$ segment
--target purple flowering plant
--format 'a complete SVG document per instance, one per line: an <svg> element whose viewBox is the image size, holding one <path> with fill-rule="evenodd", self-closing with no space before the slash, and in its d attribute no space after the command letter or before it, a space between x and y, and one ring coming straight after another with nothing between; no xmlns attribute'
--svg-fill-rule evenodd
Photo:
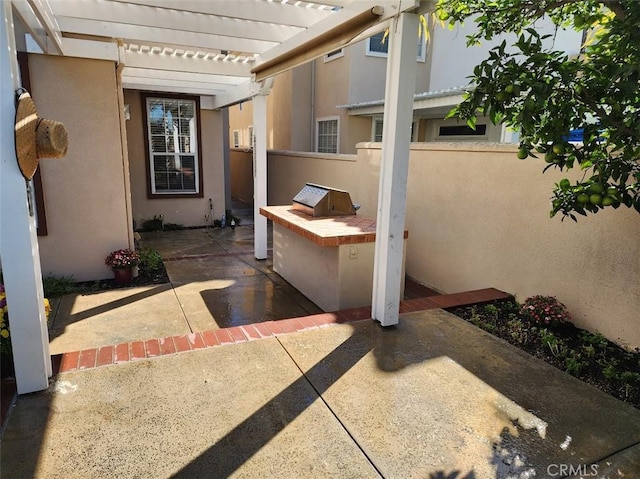
<svg viewBox="0 0 640 479"><path fill-rule="evenodd" d="M552 296L537 295L526 299L523 303L521 309L521 314L529 319L533 322L542 325L556 325L573 321L565 305Z"/></svg>
<svg viewBox="0 0 640 479"><path fill-rule="evenodd" d="M139 254L135 251L130 249L120 249L110 253L105 259L105 264L114 270L123 269L127 269L132 268L136 266L140 263L140 258Z"/></svg>

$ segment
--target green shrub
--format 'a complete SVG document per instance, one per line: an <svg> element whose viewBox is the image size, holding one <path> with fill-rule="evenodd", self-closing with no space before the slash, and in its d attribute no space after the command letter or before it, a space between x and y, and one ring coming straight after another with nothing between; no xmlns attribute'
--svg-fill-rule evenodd
<svg viewBox="0 0 640 479"><path fill-rule="evenodd" d="M148 247L144 247L140 249L139 248L138 253L140 257L140 262L139 266L140 270L148 272L155 272L161 269L163 265L162 258L160 254L155 250Z"/></svg>
<svg viewBox="0 0 640 479"><path fill-rule="evenodd" d="M160 216L154 215L153 219L147 219L142 221L142 230L150 232L151 231L163 231L163 219L162 215Z"/></svg>
<svg viewBox="0 0 640 479"><path fill-rule="evenodd" d="M180 224L170 223L165 223L163 229L166 231L182 230L186 228L184 226Z"/></svg>
<svg viewBox="0 0 640 479"><path fill-rule="evenodd" d="M73 276L61 276L47 275L43 280L44 296L48 298L59 297L68 294L78 292L79 289L74 280Z"/></svg>

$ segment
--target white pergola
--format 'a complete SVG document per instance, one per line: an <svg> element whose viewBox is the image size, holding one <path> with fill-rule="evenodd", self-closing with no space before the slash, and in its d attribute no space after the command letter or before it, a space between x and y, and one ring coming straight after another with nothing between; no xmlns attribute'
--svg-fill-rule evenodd
<svg viewBox="0 0 640 479"><path fill-rule="evenodd" d="M47 388L52 374L37 240L34 219L29 213L26 183L16 163L14 142L15 91L20 85L16 54L16 34L25 34L29 52L114 61L118 66L123 88L200 95L203 108L220 109L252 98L254 102L254 165L255 257L262 260L267 257L267 222L258 209L266 204L266 98L275 75L341 47L359 41L388 27L390 45L388 54L385 112L372 305L372 316L386 326L398 323L410 133L415 75L415 39L418 28L418 14L428 6L419 0L321 0L317 2L297 0L4 0L0 38L0 97L1 101L0 146L0 257L9 307L18 393L22 394Z"/></svg>

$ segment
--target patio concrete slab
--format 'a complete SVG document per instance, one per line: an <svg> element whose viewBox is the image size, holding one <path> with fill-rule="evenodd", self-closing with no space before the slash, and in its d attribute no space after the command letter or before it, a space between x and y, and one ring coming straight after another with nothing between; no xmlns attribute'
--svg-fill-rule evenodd
<svg viewBox="0 0 640 479"><path fill-rule="evenodd" d="M267 275L257 272L257 274L237 277L221 275L224 279L201 281L196 281L175 285L175 293L193 331L198 331L250 324L257 322L304 316L322 312L318 307L288 283L275 274Z"/></svg>
<svg viewBox="0 0 640 479"><path fill-rule="evenodd" d="M165 261L165 267L172 284L178 285L200 281L234 278L257 275L262 273L250 265L233 256L208 256L200 258L193 258L171 261Z"/></svg>
<svg viewBox="0 0 640 479"><path fill-rule="evenodd" d="M336 325L269 338L59 374L49 391L19 397L2 440L2 477L186 477L349 477L495 479L568 476L573 471L590 471L593 463L601 468L598 478L640 477L640 411L598 391L440 309L402 315L399 326L384 329L371 320Z"/></svg>
<svg viewBox="0 0 640 479"><path fill-rule="evenodd" d="M441 309L403 315L397 327L384 329L371 320L283 336L279 340L348 431L384 477L471 477L478 478L535 477L552 477L546 469L553 464L569 464L575 467L596 462L640 441L640 411L619 401L507 344ZM638 468L629 477L640 477Z"/></svg>
<svg viewBox="0 0 640 479"><path fill-rule="evenodd" d="M18 478L170 478L274 477L283 478L374 478L379 476L367 459L299 371L275 338L94 369L90 372L60 374L49 391L20 397L4 434L1 451L3 476Z"/></svg>
<svg viewBox="0 0 640 479"><path fill-rule="evenodd" d="M50 349L52 354L116 344L122 342L186 334L191 332L177 298L170 284L162 284L152 286L110 290L86 295L75 294L62 297L57 306L52 312L53 317L50 328Z"/></svg>
<svg viewBox="0 0 640 479"><path fill-rule="evenodd" d="M180 230L167 232L163 231L155 232L147 232L143 233L142 245L153 248L158 251L163 258L205 254L221 254L226 252L219 243L213 240L207 233L207 229L194 229L190 230Z"/></svg>

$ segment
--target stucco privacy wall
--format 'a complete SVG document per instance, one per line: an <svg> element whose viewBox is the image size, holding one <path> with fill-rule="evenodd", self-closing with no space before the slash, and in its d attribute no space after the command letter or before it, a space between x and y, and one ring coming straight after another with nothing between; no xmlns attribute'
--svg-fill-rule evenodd
<svg viewBox="0 0 640 479"><path fill-rule="evenodd" d="M236 149L230 149L230 167L231 189L231 197L242 201L248 204L253 204L253 152L250 150Z"/></svg>
<svg viewBox="0 0 640 479"><path fill-rule="evenodd" d="M203 164L203 197L183 198L165 198L151 199L147 197L147 175L144 143L147 137L143 124L143 112L140 91L124 90L124 102L129 105L130 119L126 122L131 184L132 206L133 216L137 227L141 227L143 221L152 218L156 215L164 215L164 222L180 224L184 226L201 226L207 224L204 216L210 214L209 197L213 201L213 218L219 218L225 213L225 196L223 150L223 135L227 135L227 129L224 124L222 112L202 109L200 119L202 145L200 152Z"/></svg>
<svg viewBox="0 0 640 479"><path fill-rule="evenodd" d="M125 184L115 66L113 62L42 55L29 55L29 67L32 92L40 116L62 121L68 131L69 145L67 156L58 160L42 159L41 164L48 231L48 235L38 238L43 274L71 275L78 281L99 279L112 277L112 273L104 264L104 259L110 251L128 246L128 229L125 198L127 191Z"/></svg>
<svg viewBox="0 0 640 479"><path fill-rule="evenodd" d="M553 171L542 174L542 160L515 160L516 147L511 145L424 143L412 145L409 171L406 226L409 231L406 265L407 275L440 291L450 293L492 286L516 295L521 300L534 294L554 295L568 306L578 326L602 333L610 339L631 347L640 347L640 219L634 211L624 208L602 211L595 216L579 217L578 223L549 218L549 199L553 185L563 176ZM337 158L278 152L269 154L269 204L289 204L293 196L306 181L322 183L348 190L353 200L363 205L359 214L372 217L376 214L380 155L380 143L361 143L356 158L347 155Z"/></svg>

